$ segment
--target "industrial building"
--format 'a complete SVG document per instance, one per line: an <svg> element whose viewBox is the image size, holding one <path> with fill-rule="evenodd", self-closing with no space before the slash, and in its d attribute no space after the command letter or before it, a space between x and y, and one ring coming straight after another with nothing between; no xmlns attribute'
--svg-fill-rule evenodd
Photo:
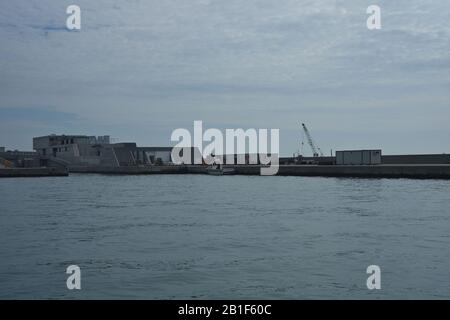
<svg viewBox="0 0 450 320"><path fill-rule="evenodd" d="M109 136L100 137L79 135L49 135L47 136L37 137L33 138L33 149L38 152L43 159L51 159L55 161L59 160L63 162L74 164L82 163L95 164L99 164L100 160L99 148L103 145L110 145Z"/></svg>
<svg viewBox="0 0 450 320"><path fill-rule="evenodd" d="M40 162L38 153L31 151L21 151L13 150L15 151L7 150L3 146L0 150L0 168L25 168L38 167L40 166Z"/></svg>
<svg viewBox="0 0 450 320"><path fill-rule="evenodd" d="M382 150L348 150L346 151L336 151L336 165L376 165L381 164L382 158Z"/></svg>
<svg viewBox="0 0 450 320"><path fill-rule="evenodd" d="M52 135L33 138L33 151L10 151L0 147L0 177L66 175L70 172L89 173L148 174L157 173L195 173L204 174L208 168L198 148L192 147L138 147L134 142L111 143L109 136L65 135ZM305 157L300 154L289 157L279 158L279 175L328 176L371 177L442 178L448 179L450 175L450 154L394 155L383 155L381 149L336 151L336 156L324 156L320 149L315 146L308 130L303 127L313 153L313 157ZM253 154L235 154L231 157L224 156L223 161L225 166L232 166L236 174L259 174L261 165L260 156ZM172 158L172 154L180 156L183 160L179 163ZM237 165L238 159L242 160L243 164Z"/></svg>
<svg viewBox="0 0 450 320"><path fill-rule="evenodd" d="M39 154L41 161L41 165L48 166L87 167L95 166L112 167L121 167L147 165L168 165L172 164L172 156L171 158L172 147L139 147L134 143L110 143L110 136L102 136L98 137L82 135L49 135L47 136L37 137L33 138L33 148ZM191 157L198 156L199 151L193 151Z"/></svg>

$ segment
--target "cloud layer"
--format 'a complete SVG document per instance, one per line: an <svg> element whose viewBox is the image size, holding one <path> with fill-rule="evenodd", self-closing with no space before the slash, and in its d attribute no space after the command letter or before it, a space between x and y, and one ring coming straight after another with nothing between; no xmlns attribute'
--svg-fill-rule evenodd
<svg viewBox="0 0 450 320"><path fill-rule="evenodd" d="M370 31L366 29L366 9L373 1L310 0L255 0L85 1L69 1L18 0L0 2L0 108L30 110L29 117L1 117L0 122L0 146L31 148L31 136L71 130L67 133L109 134L121 140L132 140L144 145L168 145L172 129L192 126L193 120L201 120L210 127L281 128L281 152L289 155L298 149L300 134L299 122L307 122L323 150L380 147L388 153L449 152L450 119L450 3L427 0L377 1L382 9L382 30ZM78 33L65 30L66 7L74 2L82 8L82 29Z"/></svg>

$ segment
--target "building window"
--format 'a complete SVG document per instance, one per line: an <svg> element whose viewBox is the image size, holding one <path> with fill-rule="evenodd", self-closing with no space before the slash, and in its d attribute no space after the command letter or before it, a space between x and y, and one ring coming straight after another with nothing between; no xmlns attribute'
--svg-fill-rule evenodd
<svg viewBox="0 0 450 320"><path fill-rule="evenodd" d="M71 145L72 144L74 143L74 139L72 138L70 141Z"/></svg>
<svg viewBox="0 0 450 320"><path fill-rule="evenodd" d="M67 153L68 149L67 146L66 148L65 146L64 151L66 151Z"/></svg>

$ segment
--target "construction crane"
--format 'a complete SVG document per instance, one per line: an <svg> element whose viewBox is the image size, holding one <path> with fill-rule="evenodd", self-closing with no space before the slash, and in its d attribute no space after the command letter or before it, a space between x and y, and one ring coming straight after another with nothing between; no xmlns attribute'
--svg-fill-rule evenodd
<svg viewBox="0 0 450 320"><path fill-rule="evenodd" d="M313 153L313 157L323 156L323 154L320 148L315 145L313 140L309 131L304 123L302 123L302 127L303 129L309 145ZM303 145L303 142L302 143Z"/></svg>

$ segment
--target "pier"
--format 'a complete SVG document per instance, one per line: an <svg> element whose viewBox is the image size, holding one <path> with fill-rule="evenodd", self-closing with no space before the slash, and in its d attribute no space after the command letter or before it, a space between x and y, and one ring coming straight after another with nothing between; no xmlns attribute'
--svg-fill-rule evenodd
<svg viewBox="0 0 450 320"><path fill-rule="evenodd" d="M190 152L190 163L196 163L195 159L200 158L202 164L177 164L172 157L173 147L140 147L134 142L111 143L109 136L61 135L50 135L33 138L33 151L8 151L0 147L0 177L15 177L66 176L71 173L126 175L173 174L208 174L208 168L199 149L191 147L175 151ZM280 157L277 175L282 176L311 176L334 177L367 178L400 178L423 179L450 179L450 154L423 154L401 155L383 155L380 148L376 150L358 150L336 151L336 156L323 156L316 154L312 157L297 156L291 157ZM231 163L228 156L224 157L224 168L234 168L234 175L260 175L263 166L259 160L255 162L250 161L250 154L238 155L235 154ZM239 155L244 158L243 164L235 164Z"/></svg>
<svg viewBox="0 0 450 320"><path fill-rule="evenodd" d="M335 177L374 178L400 178L423 179L450 179L450 165L442 164L409 164L387 165L380 165L292 165L280 165L279 170L277 175L282 176L312 176ZM236 174L243 175L260 175L260 166L244 165L233 166Z"/></svg>
<svg viewBox="0 0 450 320"><path fill-rule="evenodd" d="M32 168L0 168L0 178L23 177L47 177L64 176L68 176L69 172L67 168L55 167L36 167Z"/></svg>
<svg viewBox="0 0 450 320"><path fill-rule="evenodd" d="M399 178L422 179L450 179L450 164L390 164L388 165L350 165L346 166L328 165L280 165L277 176L309 176L363 178ZM139 167L135 166L125 167L73 167L69 169L70 173L87 173L104 174L127 175L171 174L207 174L207 166L201 165L171 165L169 166L145 166ZM225 165L224 168L233 168L236 175L260 175L261 165Z"/></svg>

